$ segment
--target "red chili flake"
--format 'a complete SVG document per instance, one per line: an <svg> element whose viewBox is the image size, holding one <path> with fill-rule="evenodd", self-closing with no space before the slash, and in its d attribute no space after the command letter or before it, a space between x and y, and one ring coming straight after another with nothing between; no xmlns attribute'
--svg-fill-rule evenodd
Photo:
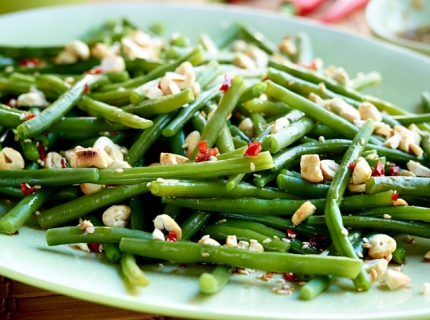
<svg viewBox="0 0 430 320"><path fill-rule="evenodd" d="M20 186L20 189L22 193L26 196L27 196L35 192L36 190L37 192L37 188L36 187L32 187L26 183L22 183Z"/></svg>
<svg viewBox="0 0 430 320"><path fill-rule="evenodd" d="M63 157L60 162L61 163L61 167L63 168L67 168L67 162L65 158Z"/></svg>
<svg viewBox="0 0 430 320"><path fill-rule="evenodd" d="M31 119L35 117L35 115L31 113L27 113L26 117L23 119L27 120Z"/></svg>
<svg viewBox="0 0 430 320"><path fill-rule="evenodd" d="M39 143L37 146L39 153L41 162L42 161L44 161L46 157L44 147L42 143Z"/></svg>
<svg viewBox="0 0 430 320"><path fill-rule="evenodd" d="M10 99L8 103L6 104L10 107L15 108L17 105L17 100L15 99Z"/></svg>
<svg viewBox="0 0 430 320"><path fill-rule="evenodd" d="M207 142L205 139L204 141L200 141L198 144L198 148L200 154L201 153L203 154L207 152Z"/></svg>
<svg viewBox="0 0 430 320"><path fill-rule="evenodd" d="M84 93L86 94L90 94L90 89L88 83L85 83L84 89Z"/></svg>
<svg viewBox="0 0 430 320"><path fill-rule="evenodd" d="M88 72L91 74L99 74L103 73L103 69L100 67L96 67L92 69Z"/></svg>
<svg viewBox="0 0 430 320"><path fill-rule="evenodd" d="M355 171L354 170L356 166L356 164L357 163L353 162L349 164L349 169L350 167L351 171Z"/></svg>
<svg viewBox="0 0 430 320"><path fill-rule="evenodd" d="M262 79L263 82L267 80L271 80L270 79L269 77L266 77Z"/></svg>
<svg viewBox="0 0 430 320"><path fill-rule="evenodd" d="M398 166L394 166L389 168L390 171L390 175L393 176L398 176L400 172L400 167Z"/></svg>
<svg viewBox="0 0 430 320"><path fill-rule="evenodd" d="M224 74L224 81L219 90L224 92L224 93L231 87L232 77L230 75L226 74L225 76Z"/></svg>
<svg viewBox="0 0 430 320"><path fill-rule="evenodd" d="M260 151L261 151L262 147L260 142L254 142L252 143L248 143L248 147L245 152L243 156L250 157L258 156Z"/></svg>
<svg viewBox="0 0 430 320"><path fill-rule="evenodd" d="M207 149L207 142L206 140L198 143L198 149L199 151L196 156L195 161L196 162L198 162L209 161L212 156L217 156L219 153L218 149L215 147L216 148Z"/></svg>
<svg viewBox="0 0 430 320"><path fill-rule="evenodd" d="M311 70L317 70L317 66L318 67L316 62L314 61L316 60L313 61L305 67Z"/></svg>
<svg viewBox="0 0 430 320"><path fill-rule="evenodd" d="M21 61L20 66L23 67L32 68L36 66L41 66L46 65L46 62L42 61L37 58L28 58Z"/></svg>
<svg viewBox="0 0 430 320"><path fill-rule="evenodd" d="M98 243L88 243L88 246L91 252L95 252L98 253L99 251L100 244Z"/></svg>
<svg viewBox="0 0 430 320"><path fill-rule="evenodd" d="M399 197L399 193L396 191L394 191L392 195L392 199L393 201L397 201Z"/></svg>
<svg viewBox="0 0 430 320"><path fill-rule="evenodd" d="M182 264L179 264L179 268L183 268L181 269L186 268L188 267L188 265L184 263L180 263Z"/></svg>
<svg viewBox="0 0 430 320"><path fill-rule="evenodd" d="M168 239L167 241L173 242L177 242L177 236L176 232L172 231L169 230L168 233Z"/></svg>
<svg viewBox="0 0 430 320"><path fill-rule="evenodd" d="M383 166L381 161L379 159L376 167L377 168L372 168L372 176L383 176L385 173L384 166Z"/></svg>
<svg viewBox="0 0 430 320"><path fill-rule="evenodd" d="M314 248L315 249L319 249L321 246L321 242L327 240L327 236L321 235L315 235L310 238L309 243L310 247Z"/></svg>
<svg viewBox="0 0 430 320"><path fill-rule="evenodd" d="M296 282L297 280L297 278L295 274L291 272L286 272L288 273L284 273L284 276L285 280L289 281L290 282Z"/></svg>
<svg viewBox="0 0 430 320"><path fill-rule="evenodd" d="M287 229L286 233L287 239L295 239L297 236L297 234L293 231L289 229Z"/></svg>

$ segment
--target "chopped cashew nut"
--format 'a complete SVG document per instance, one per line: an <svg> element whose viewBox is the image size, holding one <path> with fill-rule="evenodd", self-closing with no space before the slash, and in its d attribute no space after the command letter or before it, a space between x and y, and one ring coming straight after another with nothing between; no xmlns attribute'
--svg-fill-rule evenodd
<svg viewBox="0 0 430 320"><path fill-rule="evenodd" d="M411 160L406 164L406 165L408 169L409 170L417 176L420 177L430 177L430 169L427 167L418 162Z"/></svg>
<svg viewBox="0 0 430 320"><path fill-rule="evenodd" d="M70 53L78 58L85 60L89 59L90 55L90 50L87 44L79 40L73 40L65 45L65 51Z"/></svg>
<svg viewBox="0 0 430 320"><path fill-rule="evenodd" d="M144 86L142 89L142 91L143 95L149 99L151 99L158 98L163 96L163 91L157 87L153 87Z"/></svg>
<svg viewBox="0 0 430 320"><path fill-rule="evenodd" d="M282 129L288 126L289 126L290 123L288 119L284 117L283 117L276 119L271 129L270 133L273 134L277 133L278 132Z"/></svg>
<svg viewBox="0 0 430 320"><path fill-rule="evenodd" d="M108 166L108 169L119 169L130 168L132 167L129 163L125 161L119 160L114 159L112 163Z"/></svg>
<svg viewBox="0 0 430 320"><path fill-rule="evenodd" d="M187 158L189 158L200 140L200 133L197 131L193 131L186 137L184 145L181 147L186 148L187 148L186 155Z"/></svg>
<svg viewBox="0 0 430 320"><path fill-rule="evenodd" d="M94 233L95 229L94 225L88 220L84 220L81 222L80 223L78 227L82 230L85 230L85 232L90 234L93 233Z"/></svg>
<svg viewBox="0 0 430 320"><path fill-rule="evenodd" d="M236 235L229 235L228 237L227 235L226 242L226 246L229 247L233 247L237 248L238 246L237 238Z"/></svg>
<svg viewBox="0 0 430 320"><path fill-rule="evenodd" d="M239 52L235 52L233 57L232 64L239 67L243 69L256 69L256 64L253 59L243 53Z"/></svg>
<svg viewBox="0 0 430 320"><path fill-rule="evenodd" d="M126 66L123 57L119 56L108 56L101 59L101 68L104 74L105 73L118 73L122 72L126 70Z"/></svg>
<svg viewBox="0 0 430 320"><path fill-rule="evenodd" d="M246 42L243 40L235 40L232 44L232 51L234 52L241 51L239 52L244 52L246 50L247 46L247 42Z"/></svg>
<svg viewBox="0 0 430 320"><path fill-rule="evenodd" d="M238 126L239 129L243 132L250 138L252 138L253 137L255 133L254 126L250 118L248 117L244 119L243 119Z"/></svg>
<svg viewBox="0 0 430 320"><path fill-rule="evenodd" d="M350 79L344 68L340 67L336 67L332 65L330 66L329 66L324 70L324 74L328 77L342 84L349 84L347 83L351 80Z"/></svg>
<svg viewBox="0 0 430 320"><path fill-rule="evenodd" d="M396 132L394 131L393 135L390 137L385 141L384 146L392 149L396 149L399 147L401 139L400 135Z"/></svg>
<svg viewBox="0 0 430 320"><path fill-rule="evenodd" d="M17 99L17 106L20 107L24 106L25 107L41 107L46 106L49 104L48 103L43 92L38 90L33 86L30 88L30 92L19 95Z"/></svg>
<svg viewBox="0 0 430 320"><path fill-rule="evenodd" d="M20 153L12 148L6 147L7 148L3 148L0 152L0 170L20 170L24 169L25 165L24 159Z"/></svg>
<svg viewBox="0 0 430 320"><path fill-rule="evenodd" d="M121 162L124 158L124 156L120 149L119 145L114 144L112 140L106 137L102 136L96 140L93 146L93 148L103 150L114 160L121 160Z"/></svg>
<svg viewBox="0 0 430 320"><path fill-rule="evenodd" d="M114 205L110 207L103 213L102 218L103 222L106 226L113 227L125 227L129 218L131 212L131 208L129 206L123 205Z"/></svg>
<svg viewBox="0 0 430 320"><path fill-rule="evenodd" d="M364 193L365 191L365 185L366 185L365 183L361 184L350 184L352 183L348 184L348 190L351 192Z"/></svg>
<svg viewBox="0 0 430 320"><path fill-rule="evenodd" d="M182 236L182 231L180 227L176 222L174 222L176 221L166 214L162 214L157 216L155 216L157 217L153 220L155 228L162 230L164 229L168 231L174 231L177 237L177 240L180 240Z"/></svg>
<svg viewBox="0 0 430 320"><path fill-rule="evenodd" d="M393 142L398 141L399 144L400 142L400 136L387 124L380 122L375 122L375 127L374 132L375 134L383 137L386 139L388 139L396 135L396 133L398 138L397 140L393 139ZM397 144L397 146L396 149L398 146Z"/></svg>
<svg viewBox="0 0 430 320"><path fill-rule="evenodd" d="M339 167L339 163L338 165L334 160L321 160L320 162L320 166L323 176L325 180L333 180L335 174Z"/></svg>
<svg viewBox="0 0 430 320"><path fill-rule="evenodd" d="M138 44L130 37L125 37L121 39L121 45L123 52L128 58L133 59L151 59L155 58L155 53L153 49L151 48L143 48Z"/></svg>
<svg viewBox="0 0 430 320"><path fill-rule="evenodd" d="M380 278L380 282L384 283L390 290L393 290L402 287L402 286L410 281L410 278L406 275L401 272L392 269L388 269Z"/></svg>
<svg viewBox="0 0 430 320"><path fill-rule="evenodd" d="M87 195L96 193L100 191L104 188L105 188L105 185L94 184L90 183L82 183L81 185L80 183L80 188L83 193Z"/></svg>
<svg viewBox="0 0 430 320"><path fill-rule="evenodd" d="M381 114L377 108L372 104L368 102L363 102L363 103L359 105L358 110L359 111L361 120L373 119L376 122L381 122L382 118Z"/></svg>
<svg viewBox="0 0 430 320"><path fill-rule="evenodd" d="M165 241L165 237L162 231L156 228L154 228L154 230L152 234L154 240L158 240Z"/></svg>
<svg viewBox="0 0 430 320"><path fill-rule="evenodd" d="M113 56L114 54L106 44L102 43L97 43L91 48L91 52L92 56L98 59L101 59L109 56Z"/></svg>
<svg viewBox="0 0 430 320"><path fill-rule="evenodd" d="M250 245L249 242L245 241L239 241L238 246L239 250L240 249L248 250Z"/></svg>
<svg viewBox="0 0 430 320"><path fill-rule="evenodd" d="M368 251L369 256L373 259L377 259L386 258L387 260L387 257L391 256L392 252L394 252L397 246L396 241L391 237L385 234L378 234L374 236L369 240L370 247Z"/></svg>
<svg viewBox="0 0 430 320"><path fill-rule="evenodd" d="M73 151L70 163L72 168L86 168L88 167L105 168L112 164L112 160L106 152L97 148L84 148L78 147Z"/></svg>
<svg viewBox="0 0 430 320"><path fill-rule="evenodd" d="M408 206L408 204L404 199L398 198L397 200L393 201L392 200L392 205L395 206Z"/></svg>
<svg viewBox="0 0 430 320"><path fill-rule="evenodd" d="M47 169L54 168L63 168L62 160L64 159L62 155L56 152L49 152L48 154L47 152L44 162L43 167Z"/></svg>
<svg viewBox="0 0 430 320"><path fill-rule="evenodd" d="M161 153L160 156L160 161L161 165L173 165L180 164L186 162L190 161L189 160L188 158L183 156L171 153Z"/></svg>
<svg viewBox="0 0 430 320"><path fill-rule="evenodd" d="M285 54L289 56L292 56L297 54L297 48L295 44L291 38L287 37L280 42L278 46L280 52Z"/></svg>
<svg viewBox="0 0 430 320"><path fill-rule="evenodd" d="M430 261L430 251L428 251L424 256L425 260Z"/></svg>
<svg viewBox="0 0 430 320"><path fill-rule="evenodd" d="M263 247L260 243L252 241L252 239L251 239L249 247L249 251L262 252L264 252L264 248Z"/></svg>
<svg viewBox="0 0 430 320"><path fill-rule="evenodd" d="M301 170L301 174L302 178L308 181L317 183L323 181L324 178L320 166L320 162L319 155L302 155L300 164Z"/></svg>
<svg viewBox="0 0 430 320"><path fill-rule="evenodd" d="M360 114L357 109L356 109L347 103L342 99L338 98L332 98L334 99L325 100L325 105L324 107L348 121L352 123L356 120L360 120Z"/></svg>
<svg viewBox="0 0 430 320"><path fill-rule="evenodd" d="M201 88L200 83L196 82L193 82L191 86L191 89L193 93L195 99L198 98L201 92Z"/></svg>
<svg viewBox="0 0 430 320"><path fill-rule="evenodd" d="M254 60L258 68L266 68L268 63L268 57L266 53L261 49L253 45L251 45L245 50L245 54L247 55Z"/></svg>
<svg viewBox="0 0 430 320"><path fill-rule="evenodd" d="M358 184L365 183L370 177L372 173L372 169L368 163L363 157L359 157L356 162L356 164L352 174L352 184Z"/></svg>
<svg viewBox="0 0 430 320"><path fill-rule="evenodd" d="M292 219L291 219L294 224L294 225L298 225L305 220L310 216L314 214L316 210L316 208L310 201L306 201L306 202L302 204L298 210L293 214Z"/></svg>
<svg viewBox="0 0 430 320"><path fill-rule="evenodd" d="M423 154L423 150L420 146L415 144L416 143L411 143L409 146L409 148L410 152L418 157L421 157Z"/></svg>
<svg viewBox="0 0 430 320"><path fill-rule="evenodd" d="M382 259L377 259L365 261L363 265L364 270L371 276L371 281L374 282L379 278L386 272L388 265L388 261L385 259L380 258Z"/></svg>
<svg viewBox="0 0 430 320"><path fill-rule="evenodd" d="M161 90L162 90L164 95L168 95L175 94L179 93L181 91L176 82L172 80L173 79L167 77L163 77L161 80L159 85Z"/></svg>
<svg viewBox="0 0 430 320"><path fill-rule="evenodd" d="M61 154L65 157L68 162L70 162L72 158L73 152L73 150L67 150L65 151L60 151Z"/></svg>
<svg viewBox="0 0 430 320"><path fill-rule="evenodd" d="M70 52L65 51L61 51L54 59L54 62L58 64L72 64L78 61L78 57Z"/></svg>
<svg viewBox="0 0 430 320"><path fill-rule="evenodd" d="M198 242L200 244L210 245L215 246L220 246L220 243L214 239L211 238L207 236L203 236Z"/></svg>
<svg viewBox="0 0 430 320"><path fill-rule="evenodd" d="M87 243L73 243L75 244L70 244L70 246L86 252L91 252L91 251Z"/></svg>

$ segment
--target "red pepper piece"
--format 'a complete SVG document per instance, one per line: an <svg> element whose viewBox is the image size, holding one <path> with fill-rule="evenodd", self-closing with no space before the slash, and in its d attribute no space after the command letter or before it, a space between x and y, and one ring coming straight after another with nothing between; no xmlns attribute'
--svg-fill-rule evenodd
<svg viewBox="0 0 430 320"><path fill-rule="evenodd" d="M315 235L310 238L309 243L310 247L314 248L315 249L319 249L321 246L321 242L327 240L327 236L321 235Z"/></svg>
<svg viewBox="0 0 430 320"><path fill-rule="evenodd" d="M251 143L248 143L248 147L245 152L243 156L250 157L258 156L262 148L261 143L259 142L255 142Z"/></svg>
<svg viewBox="0 0 430 320"><path fill-rule="evenodd" d="M354 170L356 166L356 164L357 163L353 162L349 164L349 169L350 167L351 171L355 171Z"/></svg>
<svg viewBox="0 0 430 320"><path fill-rule="evenodd" d="M393 176L398 176L400 172L400 167L398 166L394 166L389 168L390 171L390 175Z"/></svg>
<svg viewBox="0 0 430 320"><path fill-rule="evenodd" d="M7 106L14 108L17 106L17 100L15 99L10 99L8 103L7 102Z"/></svg>
<svg viewBox="0 0 430 320"><path fill-rule="evenodd" d="M394 201L398 200L399 196L399 193L396 191L394 191L392 195L392 200Z"/></svg>
<svg viewBox="0 0 430 320"><path fill-rule="evenodd" d="M32 187L26 183L24 183L20 185L20 189L22 193L26 196L27 196L35 192L36 190L37 192L37 188L33 187Z"/></svg>
<svg viewBox="0 0 430 320"><path fill-rule="evenodd" d="M46 157L44 147L42 143L39 143L37 146L39 153L41 162L42 161L44 161Z"/></svg>
<svg viewBox="0 0 430 320"><path fill-rule="evenodd" d="M28 113L25 118L25 120L27 120L31 119L35 117L35 115L31 113Z"/></svg>
<svg viewBox="0 0 430 320"><path fill-rule="evenodd" d="M384 166L383 166L381 161L379 159L376 167L377 168L372 168L372 176L383 176L385 173Z"/></svg>
<svg viewBox="0 0 430 320"><path fill-rule="evenodd" d="M286 3L290 3L294 6L295 12L298 15L304 16L312 12L317 9L320 5L326 1L327 0L290 0Z"/></svg>
<svg viewBox="0 0 430 320"><path fill-rule="evenodd" d="M90 70L90 74L99 74L103 73L103 69L100 67L96 67Z"/></svg>
<svg viewBox="0 0 430 320"><path fill-rule="evenodd" d="M100 244L98 243L88 243L88 246L91 252L95 252L98 253L99 251Z"/></svg>
<svg viewBox="0 0 430 320"><path fill-rule="evenodd" d="M90 94L90 89L88 83L85 83L84 89L84 93L86 94Z"/></svg>
<svg viewBox="0 0 430 320"><path fill-rule="evenodd" d="M218 149L216 147L214 148L208 149L207 146L207 142L206 140L204 141L200 141L198 144L198 152L195 159L195 162L201 162L211 160L209 159L213 156L217 156L219 153Z"/></svg>
<svg viewBox="0 0 430 320"><path fill-rule="evenodd" d="M370 0L338 0L333 3L321 17L319 17L319 20L326 23L332 23L340 20L348 16L357 10L367 5Z"/></svg>
<svg viewBox="0 0 430 320"><path fill-rule="evenodd" d="M177 234L173 231L168 231L168 239L167 241L173 242L177 242Z"/></svg>
<svg viewBox="0 0 430 320"><path fill-rule="evenodd" d="M62 167L63 168L67 168L67 162L65 158L62 158L60 162Z"/></svg>
<svg viewBox="0 0 430 320"><path fill-rule="evenodd" d="M206 141L201 141L198 143L198 147L199 153L203 153L202 154L206 153L207 149L207 141L205 140Z"/></svg>
<svg viewBox="0 0 430 320"><path fill-rule="evenodd" d="M42 66L47 64L45 62L40 60L37 58L28 58L21 61L20 66L23 67L32 68L36 66Z"/></svg>
<svg viewBox="0 0 430 320"><path fill-rule="evenodd" d="M297 280L297 278L295 274L291 272L286 272L288 273L284 273L284 276L285 280L289 281L290 282L296 282Z"/></svg>
<svg viewBox="0 0 430 320"><path fill-rule="evenodd" d="M224 92L224 93L231 87L232 77L229 75L227 73L224 77L224 81L219 90Z"/></svg>
<svg viewBox="0 0 430 320"><path fill-rule="evenodd" d="M289 229L287 229L286 233L287 239L295 239L297 236L297 234L293 231Z"/></svg>

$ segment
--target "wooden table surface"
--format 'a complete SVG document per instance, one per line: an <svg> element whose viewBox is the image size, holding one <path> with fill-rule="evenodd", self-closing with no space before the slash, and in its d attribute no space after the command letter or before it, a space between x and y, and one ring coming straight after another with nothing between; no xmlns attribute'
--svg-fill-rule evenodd
<svg viewBox="0 0 430 320"><path fill-rule="evenodd" d="M101 319L107 320L180 320L179 318L157 315L140 313L87 302L37 288L15 281L0 276L0 320L56 320L61 318L63 320L70 320L74 319L85 320ZM370 32L365 21L364 10L359 10L348 17L334 24L335 27L355 33L370 36ZM238 5L249 6L273 10L277 10L281 1L277 0L251 0L247 1L236 2ZM327 8L330 3L328 3L311 16L316 17ZM113 0L91 0L91 2L99 3L104 2L116 2ZM184 2L191 3L201 3L205 0L190 0ZM178 2L171 0L162 0L162 2ZM146 2L143 0L137 0L136 2Z"/></svg>

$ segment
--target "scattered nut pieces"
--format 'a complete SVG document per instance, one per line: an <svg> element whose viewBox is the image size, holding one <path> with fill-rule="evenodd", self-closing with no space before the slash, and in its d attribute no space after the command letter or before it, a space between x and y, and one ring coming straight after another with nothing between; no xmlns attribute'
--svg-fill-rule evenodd
<svg viewBox="0 0 430 320"><path fill-rule="evenodd" d="M377 259L386 258L394 252L397 246L396 241L391 237L385 234L377 234L370 239L368 245L369 243L370 247L368 251L369 256L373 259Z"/></svg>
<svg viewBox="0 0 430 320"><path fill-rule="evenodd" d="M320 166L323 176L325 180L333 180L335 174L339 167L339 163L338 165L334 160L321 160L320 162Z"/></svg>
<svg viewBox="0 0 430 320"><path fill-rule="evenodd" d="M131 209L129 206L123 205L114 205L110 207L103 213L102 218L104 225L111 227L125 227L127 224L129 217L130 217Z"/></svg>
<svg viewBox="0 0 430 320"><path fill-rule="evenodd" d="M170 216L166 214L162 214L157 216L155 216L157 217L153 220L155 228L162 230L164 229L168 231L172 231L175 232L177 240L180 240L182 236L182 230L175 220L170 217Z"/></svg>
<svg viewBox="0 0 430 320"><path fill-rule="evenodd" d="M319 155L315 154L310 154L312 155L302 155L300 164L301 170L301 174L302 178L308 181L317 183L323 181L324 178L322 172L320 165L320 162Z"/></svg>
<svg viewBox="0 0 430 320"><path fill-rule="evenodd" d="M372 173L372 169L368 163L363 157L359 157L356 162L356 163L355 167L353 171L351 180L352 184L361 184L366 182L370 177Z"/></svg>
<svg viewBox="0 0 430 320"><path fill-rule="evenodd" d="M298 210L293 214L292 219L291 219L294 225L298 225L305 220L310 216L314 214L316 210L316 208L310 201L306 201L306 202L302 204Z"/></svg>
<svg viewBox="0 0 430 320"><path fill-rule="evenodd" d="M103 150L96 148L86 148L76 147L72 153L72 157L70 161L70 166L73 168L86 168L90 167L103 168L107 168L111 165L113 161L111 157Z"/></svg>
<svg viewBox="0 0 430 320"><path fill-rule="evenodd" d="M24 169L25 165L24 159L23 158L21 154L17 151L9 147L4 147L0 152L0 170L20 170Z"/></svg>
<svg viewBox="0 0 430 320"><path fill-rule="evenodd" d="M190 160L188 158L183 156L171 153L161 153L160 156L160 164L163 165L175 165L187 162Z"/></svg>
<svg viewBox="0 0 430 320"><path fill-rule="evenodd" d="M380 278L380 282L386 285L390 290L394 290L399 288L403 286L410 281L410 278L406 275L401 272L390 269L388 269Z"/></svg>

